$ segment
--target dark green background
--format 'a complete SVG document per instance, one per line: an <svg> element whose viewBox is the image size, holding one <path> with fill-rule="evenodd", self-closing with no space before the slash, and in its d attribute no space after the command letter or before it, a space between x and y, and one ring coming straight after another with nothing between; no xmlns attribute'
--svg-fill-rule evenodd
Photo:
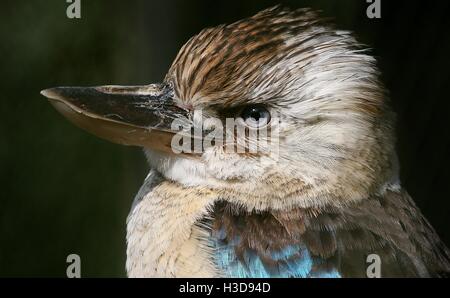
<svg viewBox="0 0 450 298"><path fill-rule="evenodd" d="M82 20L71 20L66 17L66 4L64 0L33 0L29 1L1 1L0 6L0 80L1 84L0 117L0 276L65 276L67 254L76 253L82 257L82 277L125 276L125 222L132 200L148 170L145 159L140 149L123 147L100 140L74 127L61 117L38 92L44 88L62 85L140 84L161 81L178 50L188 38L203 28L237 20L280 2L293 8L308 6L323 10L325 15L334 17L341 28L353 30L360 40L371 46L380 63L384 81L390 90L394 108L398 113L398 150L402 167L403 183L446 243L450 243L449 216L450 207L449 172L449 87L450 51L448 18L449 1L432 1L426 2L382 0L382 20L370 20L365 16L366 0L314 1L140 1L82 0Z"/></svg>

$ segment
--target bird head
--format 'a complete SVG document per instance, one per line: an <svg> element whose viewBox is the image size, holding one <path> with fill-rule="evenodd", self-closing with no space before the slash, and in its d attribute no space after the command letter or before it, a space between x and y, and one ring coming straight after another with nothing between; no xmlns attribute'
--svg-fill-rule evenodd
<svg viewBox="0 0 450 298"><path fill-rule="evenodd" d="M392 114L387 106L385 92L379 81L375 61L349 32L337 30L315 12L307 9L291 10L275 7L234 23L203 30L184 45L173 62L163 83L143 86L60 87L44 90L43 93L62 114L79 126L99 136L117 143L144 147L151 166L163 176L185 187L201 187L215 191L220 198L237 203L249 209L281 209L296 205L305 208L347 204L366 198L368 194L380 190L393 175L393 161ZM189 146L183 150L173 150L179 139L202 143L200 149ZM205 143L212 131L221 131L213 142ZM231 127L227 123L229 119L234 120ZM200 127L200 133L195 133L196 127ZM241 147L243 151L229 149ZM254 144L257 150L250 150Z"/></svg>

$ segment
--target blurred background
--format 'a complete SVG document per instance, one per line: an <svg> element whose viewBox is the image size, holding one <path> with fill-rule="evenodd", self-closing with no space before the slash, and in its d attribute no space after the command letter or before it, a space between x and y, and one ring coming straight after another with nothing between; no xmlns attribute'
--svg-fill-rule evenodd
<svg viewBox="0 0 450 298"><path fill-rule="evenodd" d="M325 16L333 17L340 28L354 31L359 40L367 44L378 59L384 81L391 93L392 104L398 115L397 130L402 182L446 244L450 246L450 157L450 115L449 111L450 77L450 45L449 32L450 6L448 1L381 1L382 19L368 19L366 15L367 0L217 1L178 0L152 1L135 0L125 1L101 0L81 1L82 20L68 19L66 15L66 0L7 0L0 3L0 95L0 277L66 277L66 256L73 253L81 255L82 277L125 277L125 221L134 196L146 175L148 167L140 149L110 144L81 131L61 117L38 92L44 88L63 85L143 84L161 81L180 47L192 36L205 27L232 22L279 3L292 8L309 7L321 10Z"/></svg>

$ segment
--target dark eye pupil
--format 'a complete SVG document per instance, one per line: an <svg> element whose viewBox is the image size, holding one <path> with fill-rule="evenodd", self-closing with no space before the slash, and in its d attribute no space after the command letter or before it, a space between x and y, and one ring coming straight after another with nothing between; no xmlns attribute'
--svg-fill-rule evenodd
<svg viewBox="0 0 450 298"><path fill-rule="evenodd" d="M255 108L253 108L250 113L250 118L252 118L256 120L256 121L260 121L259 120L261 117L261 111L260 111Z"/></svg>
<svg viewBox="0 0 450 298"><path fill-rule="evenodd" d="M250 106L245 108L244 108L241 113L241 117L242 117L244 121L249 121L253 123L255 125L262 125L267 124L270 120L270 114L268 110L263 106Z"/></svg>

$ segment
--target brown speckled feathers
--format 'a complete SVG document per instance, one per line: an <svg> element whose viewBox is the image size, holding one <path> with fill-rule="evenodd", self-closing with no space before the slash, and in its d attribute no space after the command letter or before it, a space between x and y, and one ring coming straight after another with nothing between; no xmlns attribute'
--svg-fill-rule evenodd
<svg viewBox="0 0 450 298"><path fill-rule="evenodd" d="M312 268L313 272L334 269L343 277L366 277L366 257L370 254L379 254L382 263L381 267L382 277L427 277L446 276L450 271L450 254L427 221L423 217L406 192L387 191L384 196L375 196L356 205L341 209L307 210L296 209L288 211L249 213L227 203L221 202L217 204L213 213L214 220L212 226L213 231L224 230L226 235L223 240L223 244L232 243L237 257L241 262L245 262L244 253L250 251L256 254L267 267L280 267L285 260L273 260L270 254L290 245L299 245L306 248L311 256L322 260ZM289 258L303 257L300 250L297 255L293 255ZM236 243L233 239L240 239Z"/></svg>

